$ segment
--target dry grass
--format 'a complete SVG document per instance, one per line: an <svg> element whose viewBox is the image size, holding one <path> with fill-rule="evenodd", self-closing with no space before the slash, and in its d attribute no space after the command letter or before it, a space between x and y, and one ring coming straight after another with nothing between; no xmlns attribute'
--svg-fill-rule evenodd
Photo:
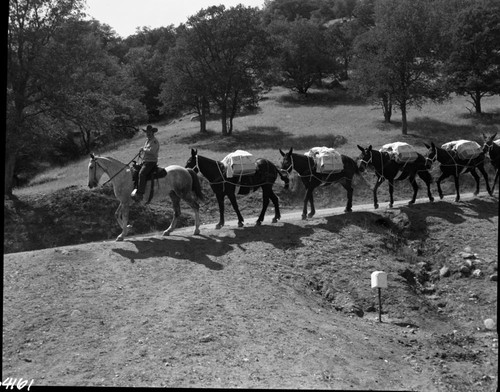
<svg viewBox="0 0 500 392"><path fill-rule="evenodd" d="M220 160L228 153L238 149L247 150L256 156L267 158L278 164L281 158L278 149L287 150L291 147L300 152L315 146L324 145L337 148L341 153L354 157L358 156L357 143L364 146L371 144L376 148L393 141L407 141L422 152L426 151L422 143L432 140L439 143L460 138L482 141L481 133L500 132L500 97L483 98L483 110L486 114L480 117L470 115L466 97L456 97L442 105L428 104L420 110L411 108L408 117L409 133L404 137L401 132L400 113L394 113L392 124L384 123L380 109L354 100L338 91L313 90L307 99L302 99L282 88L275 88L265 96L256 112L237 117L234 122L234 134L230 137L221 137L219 120L213 120L208 123L209 135L200 135L198 122L191 122L188 115L168 124L156 124L159 129L157 137L161 144L159 165L164 166L171 164L184 165L190 153L190 148L198 148L201 155ZM70 186L87 186L87 157L66 166L48 170L34 178L27 187L16 189L14 193L19 195L42 194ZM104 151L95 151L101 155L110 155L124 162L129 162L143 144L144 135L140 134L127 142Z"/></svg>

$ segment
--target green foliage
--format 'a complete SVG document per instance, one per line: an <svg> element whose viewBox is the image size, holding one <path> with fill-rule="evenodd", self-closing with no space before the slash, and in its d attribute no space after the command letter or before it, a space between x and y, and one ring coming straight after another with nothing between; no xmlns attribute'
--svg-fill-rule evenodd
<svg viewBox="0 0 500 392"><path fill-rule="evenodd" d="M181 100L182 106L194 108L203 117L208 104L212 104L221 116L222 134L232 134L232 121L237 112L249 102L255 102L262 87L259 83L259 73L265 68L266 58L265 33L260 27L260 15L257 9L240 5L226 10L224 6L213 6L201 11L189 19L186 25L179 28L177 44L170 57L164 83L160 97L166 106L165 111L174 102L176 97Z"/></svg>
<svg viewBox="0 0 500 392"><path fill-rule="evenodd" d="M281 76L281 84L301 94L306 94L309 88L317 81L321 80L322 77L334 72L338 67L334 55L330 50L324 28L315 23L305 19L298 19L292 22L282 20L278 20L272 23L268 26L268 30L271 36L273 47L273 56L275 72Z"/></svg>
<svg viewBox="0 0 500 392"><path fill-rule="evenodd" d="M402 128L403 134L407 133L407 124L406 117L408 107L413 106L418 108L428 99L435 101L441 101L447 95L440 84L438 68L435 55L438 44L439 33L437 21L438 17L433 11L431 0L382 0L376 3L375 14L375 26L371 29L357 38L355 51L356 59L352 87L360 94L380 101L388 111L387 102L392 102L396 104L402 115Z"/></svg>
<svg viewBox="0 0 500 392"><path fill-rule="evenodd" d="M461 95L468 95L472 100L476 113L481 113L481 98L487 95L500 94L500 4L496 1L475 1L457 14L451 32L451 52L446 63L446 71L448 75L448 83L451 89Z"/></svg>

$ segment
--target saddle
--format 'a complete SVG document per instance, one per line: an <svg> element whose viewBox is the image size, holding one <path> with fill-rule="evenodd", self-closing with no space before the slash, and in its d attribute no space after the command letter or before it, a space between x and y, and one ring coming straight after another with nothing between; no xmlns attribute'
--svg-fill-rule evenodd
<svg viewBox="0 0 500 392"><path fill-rule="evenodd" d="M150 193L148 199L146 203L149 203L152 199L154 195L154 180L157 180L161 178L166 177L167 173L165 169L160 167L156 164L152 171L148 175L146 179L146 184L151 183ZM143 164L139 164L133 160L131 169L134 186L135 190L138 188L139 174L141 168Z"/></svg>

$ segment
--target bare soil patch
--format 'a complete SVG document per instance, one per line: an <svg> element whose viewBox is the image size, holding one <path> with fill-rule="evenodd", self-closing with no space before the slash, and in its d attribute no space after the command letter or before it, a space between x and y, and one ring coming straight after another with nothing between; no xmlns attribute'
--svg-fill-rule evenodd
<svg viewBox="0 0 500 392"><path fill-rule="evenodd" d="M261 208L259 191L242 204L247 226L240 229L231 224L218 231L205 226L200 236L191 236L191 227L176 231L171 237L161 237L158 232L168 226L171 206L135 210L132 217L136 231L151 234L131 237L119 244L113 241L118 232L114 222L114 200L106 188L96 193L68 187L58 193L5 203L5 249L12 249L4 254L3 377L34 379L34 385L296 388L451 391L497 391L498 381L498 329L485 329L484 319L497 319L497 285L498 237L498 197L479 196L456 203L447 200L378 210L369 209L317 217L306 221L291 218L272 225L268 214L262 227L253 226L255 211ZM387 271L390 287L382 293L383 322L379 324L377 292L369 286L372 271ZM208 199L201 216L217 218L216 204ZM282 193L283 213L297 209L298 203ZM20 243L33 244L34 250L19 249ZM193 224L188 215L183 226ZM446 277L439 273L447 266Z"/></svg>

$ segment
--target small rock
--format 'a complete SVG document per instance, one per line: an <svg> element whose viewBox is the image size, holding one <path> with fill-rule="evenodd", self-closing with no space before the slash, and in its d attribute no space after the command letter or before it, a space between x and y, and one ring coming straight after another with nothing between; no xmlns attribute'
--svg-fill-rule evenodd
<svg viewBox="0 0 500 392"><path fill-rule="evenodd" d="M466 246L464 249L465 252L470 253L471 253L472 250L470 246Z"/></svg>
<svg viewBox="0 0 500 392"><path fill-rule="evenodd" d="M477 269L473 271L472 275L475 277L481 277L483 275L481 270L479 269Z"/></svg>
<svg viewBox="0 0 500 392"><path fill-rule="evenodd" d="M474 265L473 261L471 259L466 259L464 262L464 266L465 264L468 268L472 269Z"/></svg>
<svg viewBox="0 0 500 392"><path fill-rule="evenodd" d="M459 255L464 259L474 259L476 257L475 254L470 253L466 252L460 252Z"/></svg>
<svg viewBox="0 0 500 392"><path fill-rule="evenodd" d="M484 324L487 329L492 330L496 328L496 324L494 320L492 319L486 319L485 321L484 319Z"/></svg>
<svg viewBox="0 0 500 392"><path fill-rule="evenodd" d="M448 267L445 266L441 268L439 272L441 278L442 277L448 277L450 275L450 271Z"/></svg>
<svg viewBox="0 0 500 392"><path fill-rule="evenodd" d="M489 279L492 281L497 281L497 274L492 274L494 275L490 275Z"/></svg>
<svg viewBox="0 0 500 392"><path fill-rule="evenodd" d="M471 272L468 266L466 265L462 265L459 270L459 272L466 276L470 275Z"/></svg>

